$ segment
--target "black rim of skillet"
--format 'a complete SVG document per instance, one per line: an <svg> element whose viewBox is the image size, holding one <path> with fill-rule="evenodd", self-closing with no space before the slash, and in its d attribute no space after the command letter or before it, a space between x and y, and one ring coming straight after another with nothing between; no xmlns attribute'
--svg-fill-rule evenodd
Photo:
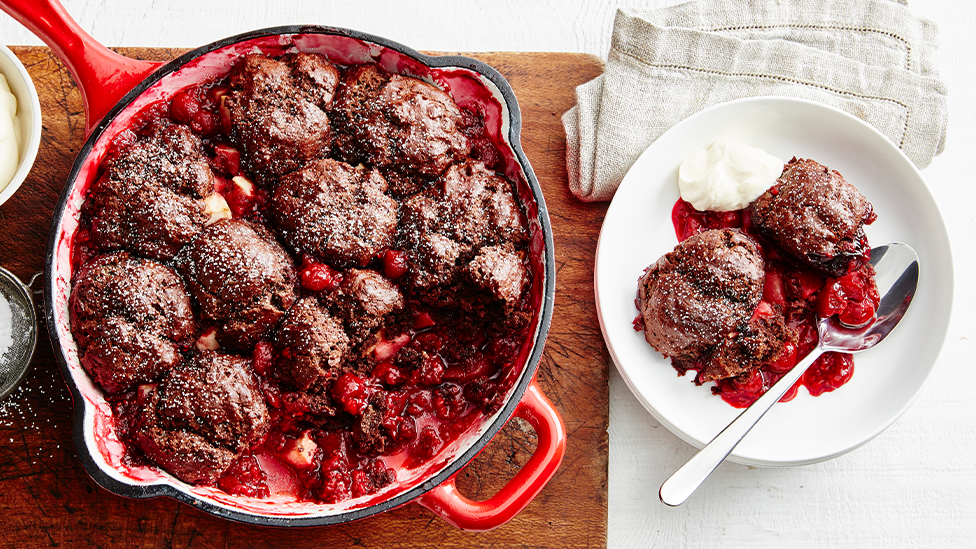
<svg viewBox="0 0 976 549"><path fill-rule="evenodd" d="M470 462L510 419L534 376L542 356L552 317L555 288L555 266L551 225L539 183L522 149L520 140L521 120L520 110L512 88L500 73L482 61L462 56L427 56L399 43L380 37L344 28L310 25L296 25L260 29L226 38L191 51L165 64L126 94L102 119L79 151L54 212L48 241L44 284L46 321L52 345L63 375L69 387L73 403L73 437L79 458L91 478L110 492L129 498L149 498L167 496L216 516L244 523L272 526L320 526L344 523L368 517L403 505L441 484ZM469 69L487 78L498 88L508 108L510 125L508 139L530 187L538 208L538 218L545 240L544 291L535 341L516 388L492 423L474 445L451 461L444 469L408 491L365 507L325 516L301 517L284 517L255 514L213 504L180 491L169 485L138 486L118 481L100 468L90 453L85 440L84 419L87 407L71 375L57 331L53 306L54 285L53 270L57 237L68 199L82 166L102 132L120 112L149 87L195 58L232 44L273 35L294 35L299 34L320 34L337 35L376 44L407 56L433 68L454 67Z"/></svg>

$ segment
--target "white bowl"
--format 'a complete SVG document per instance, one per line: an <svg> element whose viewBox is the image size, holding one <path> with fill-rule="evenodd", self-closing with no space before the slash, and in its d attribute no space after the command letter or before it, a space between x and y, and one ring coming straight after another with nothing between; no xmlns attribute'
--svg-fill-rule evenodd
<svg viewBox="0 0 976 549"><path fill-rule="evenodd" d="M953 272L949 238L935 201L917 169L893 143L865 122L824 104L780 97L763 97L730 102L705 110L679 123L654 142L633 165L615 195L602 228L595 264L596 299L601 328L619 372L636 396L660 423L693 446L702 447L741 412L711 393L711 384L696 387L691 376L678 377L669 360L649 346L631 324L638 312L634 304L638 278L646 267L677 244L670 211L678 198L677 170L681 160L721 139L742 141L788 161L793 156L811 158L838 171L871 201L879 219L865 230L873 246L897 240L911 245L921 257L919 289L904 320L879 347L855 356L855 372L850 382L835 391L813 398L802 387L794 401L776 404L739 445L729 459L743 464L765 466L793 466L831 459L859 447L886 429L912 404L933 367L945 338L952 304Z"/></svg>
<svg viewBox="0 0 976 549"><path fill-rule="evenodd" d="M26 178L34 162L40 145L42 126L42 117L38 94L26 69L14 53L7 46L0 45L0 71L5 77L11 92L17 99L17 116L21 131L21 142L19 148L19 166L10 182L0 192L0 205L6 202L16 191Z"/></svg>

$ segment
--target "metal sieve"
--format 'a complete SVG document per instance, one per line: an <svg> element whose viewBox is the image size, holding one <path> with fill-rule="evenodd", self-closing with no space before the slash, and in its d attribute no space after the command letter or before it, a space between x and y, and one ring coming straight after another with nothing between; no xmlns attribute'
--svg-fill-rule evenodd
<svg viewBox="0 0 976 549"><path fill-rule="evenodd" d="M0 400L9 395L18 385L27 371L36 348L37 336L37 318L29 287L7 270L0 266Z"/></svg>

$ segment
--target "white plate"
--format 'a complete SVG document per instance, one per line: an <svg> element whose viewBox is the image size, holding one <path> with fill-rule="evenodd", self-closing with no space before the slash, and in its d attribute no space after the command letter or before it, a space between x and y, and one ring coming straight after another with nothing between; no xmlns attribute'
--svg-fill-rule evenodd
<svg viewBox="0 0 976 549"><path fill-rule="evenodd" d="M913 246L920 256L920 286L905 320L879 347L855 356L855 372L850 382L834 392L812 398L803 387L794 401L777 404L739 445L729 459L740 463L763 466L793 466L828 460L859 447L886 429L912 404L933 367L945 337L952 304L953 272L949 240L941 215L917 168L887 138L859 119L823 104L787 98L750 98L722 104L693 115L666 132L643 153L624 178L607 212L597 249L595 269L596 302L604 338L621 375L638 399L660 423L689 443L701 448L740 413L711 392L711 384L695 386L692 371L684 378L633 329L637 281L645 268L677 244L670 210L678 198L677 169L682 159L720 139L736 140L758 147L786 161L794 156L813 159L839 172L871 201L879 219L865 231L873 246L899 240Z"/></svg>

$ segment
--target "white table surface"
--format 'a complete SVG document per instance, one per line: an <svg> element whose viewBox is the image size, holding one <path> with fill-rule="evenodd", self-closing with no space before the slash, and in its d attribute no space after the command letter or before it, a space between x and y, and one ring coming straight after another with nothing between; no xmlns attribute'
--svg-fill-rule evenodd
<svg viewBox="0 0 976 549"><path fill-rule="evenodd" d="M892 427L862 448L826 463L787 469L763 469L728 463L723 465L683 507L669 509L657 500L657 489L670 473L693 455L694 449L666 430L641 407L612 366L610 375L609 546L614 547L877 547L976 547L976 404L973 397L976 374L976 293L968 280L976 261L964 244L976 233L976 186L971 162L976 151L976 4L968 0L909 0L911 11L938 23L941 32L940 71L949 88L950 123L946 151L922 172L935 195L953 241L956 282L953 316L940 358L919 399ZM67 9L89 33L108 46L197 46L250 29L285 24L313 23L347 27L391 38L421 50L464 51L566 51L606 55L615 6L664 6L675 0L633 2L502 0L479 2L442 0L411 3L393 0L360 0L356 2L203 0L62 0ZM0 13L0 37L8 45L41 45L40 41L7 16Z"/></svg>

